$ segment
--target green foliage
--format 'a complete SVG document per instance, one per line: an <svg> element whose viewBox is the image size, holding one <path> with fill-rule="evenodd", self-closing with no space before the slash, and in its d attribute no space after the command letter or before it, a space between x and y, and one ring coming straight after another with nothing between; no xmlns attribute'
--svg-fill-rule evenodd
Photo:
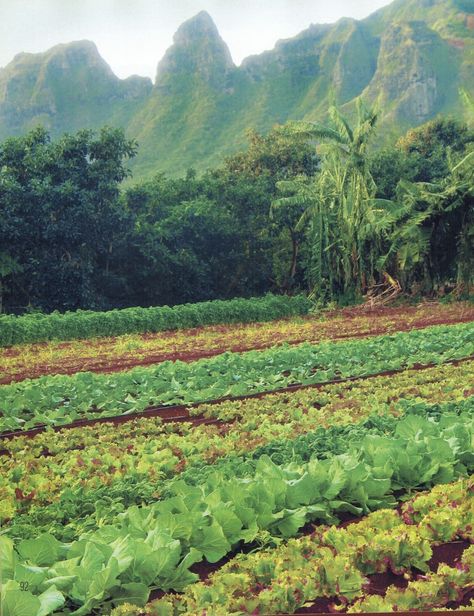
<svg viewBox="0 0 474 616"><path fill-rule="evenodd" d="M51 340L69 340L105 336L113 336L134 333L142 333L189 328L220 323L243 323L267 321L285 317L307 314L313 304L303 296L288 297L268 295L262 298L236 299L225 301L214 301L168 307L132 308L103 312L85 311L17 316L7 315L0 317L0 346Z"/></svg>
<svg viewBox="0 0 474 616"><path fill-rule="evenodd" d="M312 291L320 299L329 300L344 296L359 297L375 280L376 273L375 264L380 232L376 223L381 204L375 200L376 187L369 168L367 153L370 140L374 134L378 114L359 103L358 108L358 123L353 129L337 107L330 108L331 123L328 127L317 124L289 124L288 131L304 138L321 141L322 162L320 172L312 181L302 177L278 184L285 196L274 203L278 207L296 207L305 209L296 228L308 227L310 261L308 267L308 276Z"/></svg>
<svg viewBox="0 0 474 616"><path fill-rule="evenodd" d="M51 141L46 131L39 128L22 137L7 139L0 147L0 244L6 248L10 262L7 292L13 287L24 303L45 308L75 309L86 303L90 305L100 301L101 292L96 283L100 272L107 269L111 251L127 224L127 217L118 204L119 184L128 174L124 161L135 154L135 144L127 139L121 130L105 128L97 135L84 130L74 135L65 135L55 143Z"/></svg>
<svg viewBox="0 0 474 616"><path fill-rule="evenodd" d="M417 130L410 131L398 144L399 149L405 154L412 165L411 181L401 178L396 192L397 204L388 214L386 222L390 227L386 254L378 260L380 267L388 268L402 283L405 288L418 287L425 293L438 288L442 290L447 282L456 283L458 293L468 291L474 280L472 273L474 260L473 246L474 226L472 203L474 192L474 154L472 150L474 135L467 127L450 120L437 120Z"/></svg>
<svg viewBox="0 0 474 616"><path fill-rule="evenodd" d="M139 367L125 372L109 374L80 373L70 376L62 375L46 376L0 387L0 431L24 429L39 425L64 425L81 418L103 417L140 412L150 406L184 404L274 390L296 383L307 384L323 382L341 377L369 374L421 364L437 363L474 354L474 327L470 323L433 328L346 342L276 347L263 351L251 351L243 353L228 353L190 363L168 361L151 367Z"/></svg>
<svg viewBox="0 0 474 616"><path fill-rule="evenodd" d="M413 181L420 176L414 160L414 156L407 155L398 148L392 146L377 151L369 155L369 163L371 173L377 188L376 197L392 201L396 200L397 194L397 187L401 179Z"/></svg>
<svg viewBox="0 0 474 616"><path fill-rule="evenodd" d="M395 146L371 153L370 144L375 141L376 114L360 105L358 122L354 125L333 106L328 125L302 122L274 128L267 136L250 131L248 149L228 158L222 166L199 177L191 169L183 178L173 179L159 174L152 180L120 192L119 183L126 175L125 160L136 151L119 130L106 129L97 137L86 131L53 142L41 128L22 138L7 140L1 147L0 242L9 249L3 250L0 301L11 312L110 308L134 306L161 306L263 295L269 292L295 293L309 289L321 301L353 302L385 280L401 283L403 291L432 293L456 286L457 292L468 294L472 280L472 158L473 133L467 126L451 119L438 119L407 133ZM11 337L12 321L2 320L0 345L39 338ZM61 324L55 315L49 323Z"/></svg>
<svg viewBox="0 0 474 616"><path fill-rule="evenodd" d="M131 294L127 300L136 303L175 304L200 301L215 298L226 299L238 296L260 295L271 289L268 280L271 273L268 245L262 223L262 213L267 211L266 180L254 182L250 179L231 176L217 171L198 178L190 171L184 179L174 180L160 176L142 186L127 191L126 202L135 215L135 228L129 243L133 249L127 253L136 273L133 279L124 271ZM259 230L255 229L255 217L259 219Z"/></svg>
<svg viewBox="0 0 474 616"><path fill-rule="evenodd" d="M405 155L405 159L412 169L413 180L420 182L435 182L448 176L450 171L450 155L461 156L468 146L474 142L474 131L469 129L467 125L449 118L439 118L409 131L397 141L396 148L401 154Z"/></svg>
<svg viewBox="0 0 474 616"><path fill-rule="evenodd" d="M40 600L45 589L55 590L54 598L48 596L48 605L60 605L64 599L79 608L75 613L81 616L102 605L136 602L143 605L147 600L149 587L180 590L196 580L197 576L188 570L193 564L205 558L210 563L218 561L240 543L293 537L307 521L335 522L344 511L359 515L397 504L392 493L447 483L474 470L474 460L469 450L474 426L473 417L451 416L436 424L413 416L399 421L394 437L366 436L358 448L324 460L312 459L306 464L275 465L265 454L258 459L254 475L224 481L217 471L196 487L177 481L171 489L172 496L145 507L132 507L126 510L115 524L106 524L71 543L63 544L47 533L14 545L7 536L0 536L1 554L7 565L7 592L16 590L14 583L22 567L34 567L40 575L32 580L32 595Z"/></svg>
<svg viewBox="0 0 474 616"><path fill-rule="evenodd" d="M289 135L285 127L275 126L265 137L253 131L248 132L249 144L248 149L227 159L222 169L215 174L222 185L221 194L227 192L229 185L242 185L254 190L243 202L244 191L236 192L230 195L229 204L244 228L249 229L255 237L260 238L266 255L272 258L271 272L274 282L279 289L287 292L302 284L303 280L300 256L303 240L303 233L297 229L297 223L301 215L296 209L270 208L271 201L277 196L277 185L279 181L288 180L300 174L310 177L314 176L318 169L319 159L310 144L306 143L296 135ZM246 242L250 247L253 241L249 237Z"/></svg>
<svg viewBox="0 0 474 616"><path fill-rule="evenodd" d="M290 139L287 132L283 126L274 126L266 135L262 135L253 130L248 131L248 138L249 144L247 150L236 154L226 159L224 167L230 173L247 175L248 177L265 175L276 181L302 174L310 176L314 174L318 165L318 158L311 146L297 138Z"/></svg>
<svg viewBox="0 0 474 616"><path fill-rule="evenodd" d="M1 252L0 255L0 314L2 313L3 309L4 278L5 279L13 274L20 272L22 269L16 260L12 258L9 254L5 252Z"/></svg>

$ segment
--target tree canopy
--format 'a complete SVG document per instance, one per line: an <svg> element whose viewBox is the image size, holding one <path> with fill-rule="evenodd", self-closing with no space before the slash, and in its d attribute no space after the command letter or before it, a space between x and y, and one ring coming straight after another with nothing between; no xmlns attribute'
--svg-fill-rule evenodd
<svg viewBox="0 0 474 616"><path fill-rule="evenodd" d="M11 138L0 144L0 307L9 311L123 307L134 305L159 305L278 292L309 291L323 301L354 301L387 276L398 281L405 292L438 293L449 287L468 294L472 288L474 232L473 213L474 131L456 120L441 118L410 131L391 146L377 150L377 114L360 104L357 118L351 122L334 106L325 124L301 122L276 127L265 136L249 130L247 148L224 160L221 166L198 176L192 169L177 179L160 173L146 183L122 183L128 177L127 162L138 149L119 129L104 128L99 132L83 131L52 140L46 130L38 128L21 137Z"/></svg>

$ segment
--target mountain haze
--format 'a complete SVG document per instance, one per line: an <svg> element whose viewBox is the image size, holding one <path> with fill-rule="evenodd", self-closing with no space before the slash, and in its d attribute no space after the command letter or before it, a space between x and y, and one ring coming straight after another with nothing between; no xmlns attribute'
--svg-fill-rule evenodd
<svg viewBox="0 0 474 616"><path fill-rule="evenodd" d="M313 25L293 38L277 42L273 50L249 57L238 67L233 63L230 52L209 15L203 11L180 26L169 49L158 65L155 82L136 76L123 80L117 78L92 43L84 41L57 46L42 54L19 54L0 73L0 138L20 134L41 122L54 134L107 124L124 127L128 135L138 140L141 148L133 166L135 177L145 177L159 170L177 173L191 166L200 169L219 163L224 155L235 151L245 143L245 130L251 127L264 132L274 124L293 119L321 119L334 98L350 112L359 96L380 106L382 136L397 135L442 113L462 116L465 112L459 97L459 87L474 93L474 0L396 0L362 21L345 18L332 25Z"/></svg>

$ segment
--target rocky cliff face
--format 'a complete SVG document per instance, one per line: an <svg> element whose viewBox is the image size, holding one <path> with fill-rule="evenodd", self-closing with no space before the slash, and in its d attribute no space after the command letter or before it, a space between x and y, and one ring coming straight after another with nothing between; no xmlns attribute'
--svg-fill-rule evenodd
<svg viewBox="0 0 474 616"><path fill-rule="evenodd" d="M126 80L119 80L101 57L94 43L87 41L81 41L65 45L59 45L42 54L20 54L4 69L0 70L0 135L17 134L36 124L41 123L56 133L62 130L71 130L88 126L98 126L131 102L142 99L152 88L151 80L140 77L132 77Z"/></svg>
<svg viewBox="0 0 474 616"><path fill-rule="evenodd" d="M229 49L221 37L210 15L203 11L191 19L183 23L174 35L173 44L158 65L155 84L156 89L165 92L173 89L173 85L178 83L183 78L201 80L215 88L222 87L225 83L226 76L234 67Z"/></svg>
<svg viewBox="0 0 474 616"><path fill-rule="evenodd" d="M386 30L382 37L376 72L364 95L371 100L378 100L382 113L382 117L407 125L412 123L419 124L426 121L444 109L450 93L459 86L459 53L423 22L409 22L395 23Z"/></svg>
<svg viewBox="0 0 474 616"><path fill-rule="evenodd" d="M340 49L334 69L333 80L338 100L343 104L360 95L363 90L370 82L374 76L377 65L377 59L380 43L379 39L371 34L364 24L356 21L351 21L344 41ZM353 62L356 57L358 62Z"/></svg>
<svg viewBox="0 0 474 616"><path fill-rule="evenodd" d="M209 15L203 11L183 24L176 33L172 45L158 65L155 83L143 78L118 79L100 56L93 43L81 42L58 46L43 54L20 54L5 68L0 70L0 138L25 131L40 122L57 134L66 130L110 124L125 127L128 135L139 140L139 154L134 164L135 177L149 176L159 170L178 174L191 166L201 169L219 163L224 156L245 144L245 129L252 127L262 131L290 119L322 119L334 96L349 114L359 96L379 105L383 133L396 134L442 113L464 114L459 95L459 86L474 92L474 8L471 0L397 0L364 20L343 19L332 25L313 25L294 38L277 42L273 50L246 59L239 68L234 65L229 50Z"/></svg>

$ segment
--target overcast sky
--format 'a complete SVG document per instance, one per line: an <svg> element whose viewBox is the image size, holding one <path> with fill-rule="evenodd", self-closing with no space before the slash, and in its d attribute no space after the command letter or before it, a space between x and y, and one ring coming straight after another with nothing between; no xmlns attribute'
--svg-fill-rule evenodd
<svg viewBox="0 0 474 616"><path fill-rule="evenodd" d="M389 4L391 0L0 0L0 66L4 66L20 51L34 52L43 51L56 44L83 39L94 40L101 54L119 77L135 74L154 77L157 63L172 42L173 34L181 23L202 10L207 10L213 18L223 38L229 46L234 62L239 64L244 57L272 48L278 39L292 37L312 23L331 23L344 16L363 18L382 6Z"/></svg>

